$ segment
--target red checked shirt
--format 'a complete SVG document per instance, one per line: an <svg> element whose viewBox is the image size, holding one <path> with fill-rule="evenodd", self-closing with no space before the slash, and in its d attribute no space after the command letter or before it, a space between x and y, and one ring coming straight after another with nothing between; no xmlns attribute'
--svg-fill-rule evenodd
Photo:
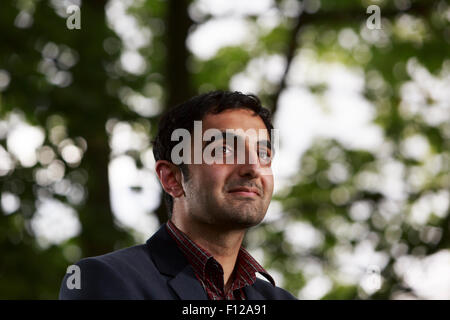
<svg viewBox="0 0 450 320"><path fill-rule="evenodd" d="M267 272L243 247L240 248L235 267L234 277L230 288L227 293L224 290L223 268L212 255L192 241L187 235L180 230L169 220L166 225L168 231L193 268L196 276L205 290L210 300L246 300L244 287L252 285L256 280L256 272L260 273L266 278L275 286L275 282Z"/></svg>

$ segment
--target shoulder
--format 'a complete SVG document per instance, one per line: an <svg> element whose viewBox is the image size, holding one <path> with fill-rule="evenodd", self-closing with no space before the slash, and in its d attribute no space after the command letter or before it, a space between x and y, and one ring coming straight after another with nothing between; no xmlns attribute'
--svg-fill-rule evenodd
<svg viewBox="0 0 450 320"><path fill-rule="evenodd" d="M273 285L269 282L265 280L258 278L257 278L253 286L265 299L272 300L297 300L297 298L295 297L289 292L284 289L281 288Z"/></svg>
<svg viewBox="0 0 450 320"><path fill-rule="evenodd" d="M113 268L119 272L123 272L124 271L128 272L132 269L139 265L144 264L148 264L152 262L148 248L146 245L137 245L134 246L118 250L102 255L94 257L91 257L80 260L80 262L89 263L95 263L100 264L107 265Z"/></svg>
<svg viewBox="0 0 450 320"><path fill-rule="evenodd" d="M85 258L74 264L79 268L74 269L73 273L66 274L62 280L59 297L61 299L122 299L133 298L133 278L138 278L143 271L141 269L152 265L151 258L144 244L135 246L115 251L104 255ZM79 284L76 288L72 283L78 280ZM79 280L75 278L75 273L78 273Z"/></svg>

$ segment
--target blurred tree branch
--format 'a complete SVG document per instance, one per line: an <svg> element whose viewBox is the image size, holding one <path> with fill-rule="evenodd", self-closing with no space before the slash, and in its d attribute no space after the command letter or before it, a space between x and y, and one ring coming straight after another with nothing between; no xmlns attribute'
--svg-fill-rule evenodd
<svg viewBox="0 0 450 320"><path fill-rule="evenodd" d="M279 96L286 87L286 80L293 58L295 57L296 51L300 46L299 40L302 29L302 27L309 25L317 25L323 23L329 24L333 22L347 22L349 21L364 22L370 15L366 13L366 8L360 7L356 9L341 11L319 11L313 14L308 14L301 10L294 20L295 22L290 34L286 52L284 54L286 58L286 65L284 71L277 89L271 98L272 104L272 113L276 114L279 104ZM416 4L403 13L415 14L419 14L423 16L430 14L435 5L433 2L425 4L424 3ZM381 13L381 17L391 19L396 17L403 12L391 6L390 8L382 9Z"/></svg>
<svg viewBox="0 0 450 320"><path fill-rule="evenodd" d="M166 24L167 28L166 37L167 47L166 70L166 104L165 109L169 109L186 100L193 95L193 91L189 72L187 68L187 62L189 57L189 53L186 44L188 33L193 23L188 14L188 6L191 1L183 0L169 0L166 17ZM163 198L163 194L161 194L160 203L155 212L160 224L165 223L168 219L168 213Z"/></svg>

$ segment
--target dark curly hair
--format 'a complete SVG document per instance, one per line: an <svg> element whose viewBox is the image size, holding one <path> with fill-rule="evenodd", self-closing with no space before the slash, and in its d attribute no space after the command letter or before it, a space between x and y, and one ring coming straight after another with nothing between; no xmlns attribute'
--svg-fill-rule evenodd
<svg viewBox="0 0 450 320"><path fill-rule="evenodd" d="M240 92L231 92L218 90L199 95L192 98L185 102L178 105L164 113L160 120L157 134L155 138L152 142L155 161L164 160L171 162L171 153L174 146L177 145L178 141L171 141L172 132L176 129L181 128L188 130L192 134L194 126L194 121L200 121L208 114L218 114L228 109L249 109L254 111L256 115L260 116L269 132L273 129L271 112L262 106L258 97L251 94L244 94ZM171 196L163 190L163 196L170 219L173 207L173 200ZM183 163L179 165L185 179L189 180L189 174L187 166Z"/></svg>

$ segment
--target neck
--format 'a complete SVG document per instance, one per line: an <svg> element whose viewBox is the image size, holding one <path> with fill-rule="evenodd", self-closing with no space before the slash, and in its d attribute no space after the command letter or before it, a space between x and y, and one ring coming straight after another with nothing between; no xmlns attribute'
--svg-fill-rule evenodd
<svg viewBox="0 0 450 320"><path fill-rule="evenodd" d="M228 290L232 280L231 276L233 272L241 245L245 234L245 230L225 230L220 228L216 228L212 225L199 222L189 221L189 223L173 215L171 219L175 226L183 232L188 235L189 238L201 247L210 252L216 261L222 266L224 274L224 282L225 290Z"/></svg>

